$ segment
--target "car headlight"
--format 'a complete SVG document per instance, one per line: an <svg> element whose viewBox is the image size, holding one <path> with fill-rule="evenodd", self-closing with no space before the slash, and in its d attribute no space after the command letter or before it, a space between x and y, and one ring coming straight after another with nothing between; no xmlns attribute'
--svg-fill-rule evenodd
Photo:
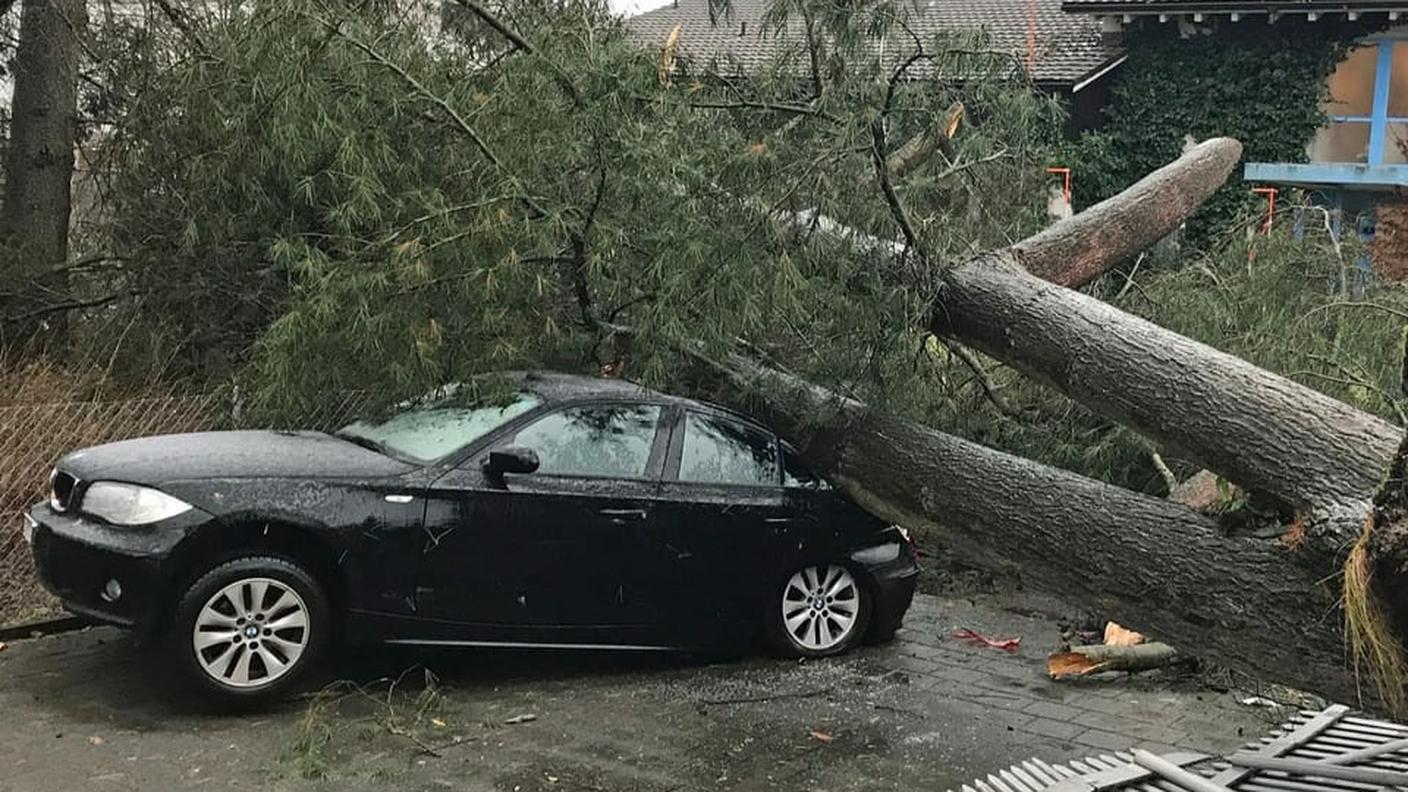
<svg viewBox="0 0 1408 792"><path fill-rule="evenodd" d="M117 525L131 526L147 524L174 517L193 508L190 504L153 488L117 482L100 481L89 485L82 498L82 511Z"/></svg>

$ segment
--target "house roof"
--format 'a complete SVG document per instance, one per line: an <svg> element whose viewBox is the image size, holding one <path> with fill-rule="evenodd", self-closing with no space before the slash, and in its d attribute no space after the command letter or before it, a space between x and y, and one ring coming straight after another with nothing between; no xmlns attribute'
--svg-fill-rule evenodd
<svg viewBox="0 0 1408 792"><path fill-rule="evenodd" d="M680 50L696 58L734 59L744 71L759 65L790 48L802 48L804 39L802 22L793 15L782 35L764 34L761 18L774 0L732 0L730 16L711 23L708 0L675 0L673 4L627 19L627 25L637 39L652 46L662 46L673 27L681 24ZM1098 24L1094 19L1063 13L1060 0L1036 0L1032 77L1037 83L1067 85L1079 82L1123 54L1118 46L1102 42ZM1026 61L1032 0L907 0L908 25L922 36L949 31L958 32L985 29L994 47Z"/></svg>
<svg viewBox="0 0 1408 792"><path fill-rule="evenodd" d="M1408 3L1403 0L1063 0L1061 6L1064 11L1074 14L1095 13L1137 14L1160 13L1259 14L1271 13L1284 14L1307 13L1368 13L1388 11L1408 12Z"/></svg>

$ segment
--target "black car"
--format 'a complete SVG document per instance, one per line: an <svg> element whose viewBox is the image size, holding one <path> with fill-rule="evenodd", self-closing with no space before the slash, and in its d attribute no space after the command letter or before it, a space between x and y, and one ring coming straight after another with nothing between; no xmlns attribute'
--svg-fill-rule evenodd
<svg viewBox="0 0 1408 792"><path fill-rule="evenodd" d="M361 643L656 650L737 650L762 635L775 649L793 656L825 656L893 635L910 603L918 566L904 532L871 516L804 467L792 448L746 417L714 406L648 391L624 381L530 372L511 375L510 395L487 407L449 398L408 407L384 420L355 423L336 432L238 431L159 436L98 446L66 455L53 470L51 499L30 509L25 523L41 579L74 613L167 637L181 667L204 689L227 697L258 698L286 690L334 638Z"/></svg>

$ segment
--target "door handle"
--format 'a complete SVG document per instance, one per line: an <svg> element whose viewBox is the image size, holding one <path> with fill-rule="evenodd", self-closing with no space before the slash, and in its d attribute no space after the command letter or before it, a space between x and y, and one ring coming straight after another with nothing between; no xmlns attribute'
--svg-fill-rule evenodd
<svg viewBox="0 0 1408 792"><path fill-rule="evenodd" d="M763 521L767 524L774 525L784 525L798 522L798 519L793 517L768 517Z"/></svg>
<svg viewBox="0 0 1408 792"><path fill-rule="evenodd" d="M639 521L644 520L647 516L647 512L643 509L616 509L609 508L599 510L599 514L603 516L610 517L612 522L616 524L623 524L629 520Z"/></svg>

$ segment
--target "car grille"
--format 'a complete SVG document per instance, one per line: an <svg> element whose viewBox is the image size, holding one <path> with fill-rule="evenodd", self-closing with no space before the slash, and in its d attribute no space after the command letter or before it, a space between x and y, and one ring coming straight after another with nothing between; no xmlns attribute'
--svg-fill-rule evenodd
<svg viewBox="0 0 1408 792"><path fill-rule="evenodd" d="M68 508L78 482L76 478L70 474L56 469L51 476L51 484L50 501L53 508L62 512Z"/></svg>

